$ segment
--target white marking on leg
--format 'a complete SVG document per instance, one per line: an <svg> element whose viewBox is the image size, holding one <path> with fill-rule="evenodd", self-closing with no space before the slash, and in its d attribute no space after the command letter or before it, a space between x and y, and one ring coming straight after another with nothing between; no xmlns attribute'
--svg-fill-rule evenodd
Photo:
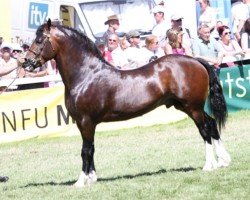
<svg viewBox="0 0 250 200"><path fill-rule="evenodd" d="M92 184L96 182L97 182L97 176L95 171L93 170L89 173L88 178L89 176L88 183L88 184Z"/></svg>
<svg viewBox="0 0 250 200"><path fill-rule="evenodd" d="M229 166L230 161L231 163L231 158L227 151L225 149L223 145L221 140L220 139L218 140L214 140L214 143L216 154L218 158L218 167L225 167Z"/></svg>
<svg viewBox="0 0 250 200"><path fill-rule="evenodd" d="M215 160L214 151L213 153L213 148L212 144L210 144L206 141L205 145L206 151L205 149L206 155L206 160L205 164L203 168L204 171L211 171L217 168L217 161Z"/></svg>
<svg viewBox="0 0 250 200"><path fill-rule="evenodd" d="M89 177L82 171L77 181L74 185L74 186L82 188L80 187L83 187L87 184Z"/></svg>

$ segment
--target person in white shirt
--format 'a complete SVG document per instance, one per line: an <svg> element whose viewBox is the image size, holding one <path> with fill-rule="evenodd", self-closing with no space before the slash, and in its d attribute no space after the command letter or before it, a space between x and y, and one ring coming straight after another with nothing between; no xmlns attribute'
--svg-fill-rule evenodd
<svg viewBox="0 0 250 200"><path fill-rule="evenodd" d="M243 50L247 53L248 57L250 56L250 18L248 18L245 23L243 28L244 30L241 37L241 46Z"/></svg>
<svg viewBox="0 0 250 200"><path fill-rule="evenodd" d="M129 63L129 67L130 69L139 67L143 65L143 59L142 52L140 44L141 42L140 33L136 30L130 30L126 35L128 41L130 45L124 52L125 52L127 58Z"/></svg>
<svg viewBox="0 0 250 200"><path fill-rule="evenodd" d="M17 71L18 63L17 59L12 58L11 55L12 51L11 47L10 47L6 45L2 45L1 51L2 55L2 58L0 58L0 68L7 68L12 69L7 73L3 73L5 74L1 76L1 79L12 79L17 78L18 74L18 69ZM10 86L9 85L8 90L13 90L17 89L17 86ZM6 91L6 87L1 87L0 90L2 91Z"/></svg>
<svg viewBox="0 0 250 200"><path fill-rule="evenodd" d="M245 22L249 16L249 12L247 4L245 4L245 0L239 0L233 4L231 10L233 25L232 31L236 40L239 42L240 42L241 37L241 33Z"/></svg>
<svg viewBox="0 0 250 200"><path fill-rule="evenodd" d="M163 47L165 43L165 39L167 30L171 28L170 23L171 22L167 22L164 17L165 13L165 7L161 5L157 5L152 9L152 13L154 14L155 21L156 23L154 27L152 29L152 35L154 35L158 37L158 41L160 46Z"/></svg>
<svg viewBox="0 0 250 200"><path fill-rule="evenodd" d="M154 35L149 35L151 36L147 36L145 40L145 47L142 48L142 52L144 64L146 64L155 60L165 55L164 51L159 45L158 37Z"/></svg>
<svg viewBox="0 0 250 200"><path fill-rule="evenodd" d="M199 18L199 22L200 26L202 24L207 24L209 27L211 32L212 31L213 31L216 25L216 13L215 9L210 6L210 1L208 0L199 0L199 2L201 9L201 14Z"/></svg>
<svg viewBox="0 0 250 200"><path fill-rule="evenodd" d="M114 65L116 67L121 69L126 68L126 67L129 63L125 53L124 52L121 48L119 44L120 43L119 38L116 34L110 34L108 38L108 50L111 54L111 60L113 61L109 62Z"/></svg>

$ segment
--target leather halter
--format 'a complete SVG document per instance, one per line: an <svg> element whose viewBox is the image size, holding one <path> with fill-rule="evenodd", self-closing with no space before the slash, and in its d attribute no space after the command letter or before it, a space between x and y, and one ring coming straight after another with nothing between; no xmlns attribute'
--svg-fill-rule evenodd
<svg viewBox="0 0 250 200"><path fill-rule="evenodd" d="M46 37L44 41L43 40L43 45L40 49L40 52L33 51L33 50L29 48L28 51L29 51L35 55L36 57L37 58L41 53L47 42L49 42L51 47L54 52L55 50L53 46L50 38L50 34L44 33L42 34L46 36Z"/></svg>

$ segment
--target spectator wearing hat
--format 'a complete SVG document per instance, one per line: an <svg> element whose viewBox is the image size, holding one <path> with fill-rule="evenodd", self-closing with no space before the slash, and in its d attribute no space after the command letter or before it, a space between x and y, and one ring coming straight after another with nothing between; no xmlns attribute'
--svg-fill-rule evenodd
<svg viewBox="0 0 250 200"><path fill-rule="evenodd" d="M1 79L6 79L15 78L17 75L17 70L15 70L18 66L18 64L17 60L11 57L12 49L10 44L4 43L6 44L2 44L1 48L2 58L0 58L0 67L4 67L12 69L15 69L13 70L11 70L11 72L1 77Z"/></svg>
<svg viewBox="0 0 250 200"><path fill-rule="evenodd" d="M152 29L152 35L154 35L158 37L158 41L160 46L162 47L164 46L165 38L167 30L171 28L170 25L170 23L167 23L164 17L165 11L165 10L164 6L160 5L156 5L152 10L153 15L154 13L154 18L156 23L154 27Z"/></svg>
<svg viewBox="0 0 250 200"><path fill-rule="evenodd" d="M140 36L140 32L139 32L136 30L131 30L126 34L127 40L128 41L130 45L125 51L125 53L129 63L129 67L132 68L136 68L142 65L143 65L143 61L142 52L140 44L141 41Z"/></svg>
<svg viewBox="0 0 250 200"><path fill-rule="evenodd" d="M10 44L4 43L6 44L3 44L1 49L2 57L1 59L0 57L0 73L1 79L13 79L17 77L18 76L18 72L17 70L19 63L24 61L22 57L21 56L16 59L12 58L11 55L12 50L11 48L11 44ZM7 88L9 91L14 90L18 87L16 86L11 86ZM6 89L6 87L1 87L0 90L2 91Z"/></svg>
<svg viewBox="0 0 250 200"><path fill-rule="evenodd" d="M12 57L16 59L21 56L21 54L23 50L20 45L19 43L13 43L11 44L12 48Z"/></svg>
<svg viewBox="0 0 250 200"><path fill-rule="evenodd" d="M107 25L108 25L108 29L107 30L104 34L102 38L104 41L107 47L108 45L108 39L111 34L116 34L116 32L119 28L120 23L119 22L118 16L116 15L112 15L108 17L107 22L106 20L104 24Z"/></svg>
<svg viewBox="0 0 250 200"><path fill-rule="evenodd" d="M177 31L182 31L183 35L182 37L183 39L182 38L183 44L184 44L190 48L191 48L192 43L193 39L191 36L190 32L188 28L184 28L183 25L183 19L184 19L181 15L177 14L173 14L171 17L171 29L176 31L179 32Z"/></svg>

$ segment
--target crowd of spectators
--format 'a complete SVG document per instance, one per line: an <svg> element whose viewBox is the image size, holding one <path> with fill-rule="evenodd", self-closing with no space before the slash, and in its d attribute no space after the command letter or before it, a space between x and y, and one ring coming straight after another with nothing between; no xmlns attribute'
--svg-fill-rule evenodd
<svg viewBox="0 0 250 200"><path fill-rule="evenodd" d="M245 59L250 52L249 32L250 26L249 11L250 13L250 0L239 0L232 4L232 17L233 25L228 24L216 18L216 11L210 4L210 0L196 0L200 3L201 12L198 20L197 35L196 37L192 37L188 28L183 26L183 17L177 13L172 15L169 22L164 18L167 10L164 6L164 1L162 1L151 10L155 20L155 24L152 28L152 34L147 36L143 42L140 37L140 33L136 30L131 30L125 35L128 43L124 42L124 37L118 43L119 37L113 40L107 37L107 33L112 31L112 38L115 35L119 28L119 18L115 15L110 16L105 23L109 25L108 30L103 37L103 41L108 40L106 48L109 52L108 58L104 52L105 59L116 67L122 69L130 69L139 67L160 57L167 54L179 54L202 58L208 62L216 68L220 68L222 63L226 63L226 66L230 67L235 65L234 61ZM116 49L119 50L119 56L121 60L117 59L117 55L115 55L112 49L113 43L116 43ZM233 30L229 30L231 26Z"/></svg>
<svg viewBox="0 0 250 200"><path fill-rule="evenodd" d="M10 73L5 74L0 77L0 80L8 79L23 78L29 78L42 77L48 75L53 75L57 74L57 71L55 61L53 60L46 62L42 67L38 68L37 68L32 72L25 71L23 68L19 67L18 66L28 50L30 45L29 43L24 43L21 45L18 43L12 43L2 42L1 40L0 49L1 47L0 54L0 68L13 68ZM27 84L21 84L17 86L15 85L11 85L6 88L5 86L0 87L0 91L6 91L21 90L48 87L53 85L56 84L52 81L53 82L42 82Z"/></svg>
<svg viewBox="0 0 250 200"><path fill-rule="evenodd" d="M119 37L117 33L120 25L119 17L115 14L108 16L104 24L108 26L106 31L102 37L98 39L95 43L106 61L110 63L115 67L122 69L133 69L146 64L162 56L169 54L177 54L203 58L216 68L220 68L221 63L226 63L229 67L235 65L234 61L244 59L250 52L250 41L249 37L250 27L250 0L239 0L232 4L231 13L232 11L232 26L216 18L216 13L214 8L210 6L209 0L196 0L200 5L200 15L198 19L197 36L192 36L188 27L183 26L184 17L177 13L172 15L169 21L164 18L167 10L164 5L164 1L160 1L151 11L156 24L152 28L152 34L142 39L139 30L129 30L123 38ZM10 44L4 43L1 45L0 66L8 66L17 65L17 59L27 51L29 44L25 43L21 46L18 44ZM29 72L16 68L10 73L0 78L2 79L7 78L38 77L45 76L49 74L57 74L56 64L53 60L48 62L42 67L37 69L33 72ZM54 83L38 83L32 84L22 85L16 88L11 89L27 89L41 87L48 87Z"/></svg>

